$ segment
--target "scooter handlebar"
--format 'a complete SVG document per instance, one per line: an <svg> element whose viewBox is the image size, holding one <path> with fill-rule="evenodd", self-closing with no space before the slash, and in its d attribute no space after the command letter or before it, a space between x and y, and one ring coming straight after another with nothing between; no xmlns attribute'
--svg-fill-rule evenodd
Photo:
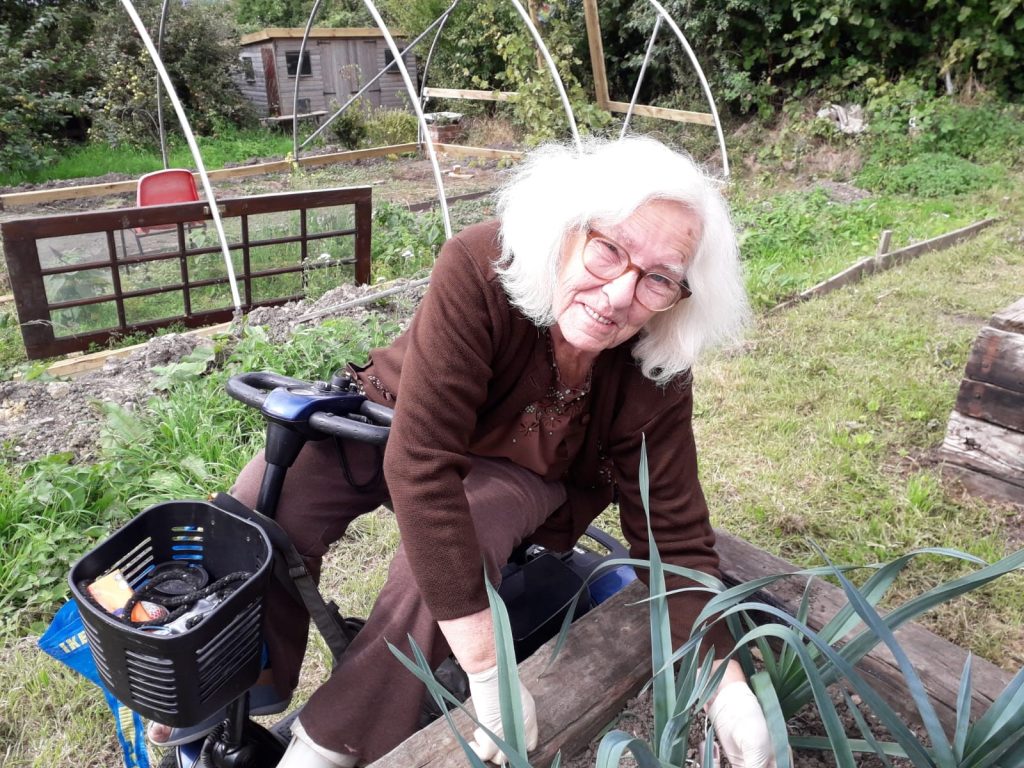
<svg viewBox="0 0 1024 768"><path fill-rule="evenodd" d="M287 416L284 423L296 423L292 419L299 418L321 434L382 446L386 444L394 413L392 409L376 404L357 395L358 407L352 413L338 414L325 410L314 410L302 409L295 416ZM263 407L272 391L279 388L307 389L311 386L309 382L266 371L237 374L228 379L226 390L230 396L248 406L263 412L265 417L275 420Z"/></svg>
<svg viewBox="0 0 1024 768"><path fill-rule="evenodd" d="M389 434L389 427L366 423L347 417L321 411L313 413L309 416L309 425L319 432L339 438L354 440L368 444L382 446L386 445ZM374 418L365 412L366 408L360 408L359 412L369 418Z"/></svg>
<svg viewBox="0 0 1024 768"><path fill-rule="evenodd" d="M230 377L226 385L226 392L233 398L252 408L260 410L269 392L278 387L284 387L307 386L308 382L267 371L240 373Z"/></svg>

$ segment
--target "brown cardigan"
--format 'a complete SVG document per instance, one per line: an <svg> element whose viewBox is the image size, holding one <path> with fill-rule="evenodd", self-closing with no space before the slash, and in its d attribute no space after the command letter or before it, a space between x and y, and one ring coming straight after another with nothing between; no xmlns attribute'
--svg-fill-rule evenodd
<svg viewBox="0 0 1024 768"><path fill-rule="evenodd" d="M404 545L425 601L438 620L458 618L487 607L479 549L462 484L470 464L466 454L475 437L517 418L523 408L546 395L552 382L546 329L540 329L512 306L492 267L500 252L498 222L470 226L444 245L433 269L430 288L409 327L390 347L371 351L371 363L360 375L370 399L394 406L395 416L383 466ZM646 438L651 524L662 560L718 576L718 560L705 500L698 480L695 445L691 427L692 393L688 379L661 388L643 376L627 343L601 353L594 365L585 440L565 479L568 499L530 539L559 551L568 550L590 524L614 499L619 503L621 526L633 558L648 558L647 520L640 497L639 476L641 442ZM672 598L672 630L676 644L688 637L693 619L707 601L708 593L692 592ZM713 637L719 656L733 647L723 626ZM646 582L646 569L638 569L639 577Z"/></svg>

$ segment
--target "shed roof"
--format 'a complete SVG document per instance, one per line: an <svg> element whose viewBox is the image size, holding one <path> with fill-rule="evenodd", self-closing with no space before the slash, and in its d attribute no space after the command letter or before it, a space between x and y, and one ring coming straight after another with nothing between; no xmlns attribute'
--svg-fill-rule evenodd
<svg viewBox="0 0 1024 768"><path fill-rule="evenodd" d="M310 32L310 39L351 38L378 38L383 37L383 33L377 28L319 28L313 27ZM301 39L304 34L304 28L267 28L262 30L244 35L240 39L241 45L245 45L277 39ZM390 30L395 37L401 37L402 33L396 30Z"/></svg>

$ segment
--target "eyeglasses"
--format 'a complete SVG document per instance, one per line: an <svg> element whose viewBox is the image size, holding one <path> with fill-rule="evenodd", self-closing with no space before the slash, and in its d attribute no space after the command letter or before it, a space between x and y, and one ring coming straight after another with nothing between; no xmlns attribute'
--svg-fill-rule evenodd
<svg viewBox="0 0 1024 768"><path fill-rule="evenodd" d="M644 270L633 263L627 250L613 240L591 228L587 230L581 254L582 261L585 268L594 277L607 281L616 279L629 271L635 271L639 274L634 291L634 297L641 305L654 312L661 312L672 308L681 300L691 296L692 292L687 281L655 271Z"/></svg>

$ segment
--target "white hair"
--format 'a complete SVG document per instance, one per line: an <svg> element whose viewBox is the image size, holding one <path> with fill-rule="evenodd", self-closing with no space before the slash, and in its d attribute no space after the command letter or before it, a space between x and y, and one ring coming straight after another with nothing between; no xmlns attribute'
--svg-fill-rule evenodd
<svg viewBox="0 0 1024 768"><path fill-rule="evenodd" d="M538 326L554 326L553 307L561 256L567 237L595 222L613 226L628 218L635 210L650 200L677 201L695 213L702 223L700 242L685 274L693 295L666 312L655 314L643 328L633 352L645 376L661 385L690 369L704 348L736 340L751 316L740 266L737 241L726 203L710 179L689 156L673 150L651 138L635 136L615 141L587 138L581 150L556 144L544 146L530 153L498 195L498 210L501 222L502 256L498 266L500 280L512 303Z"/></svg>

